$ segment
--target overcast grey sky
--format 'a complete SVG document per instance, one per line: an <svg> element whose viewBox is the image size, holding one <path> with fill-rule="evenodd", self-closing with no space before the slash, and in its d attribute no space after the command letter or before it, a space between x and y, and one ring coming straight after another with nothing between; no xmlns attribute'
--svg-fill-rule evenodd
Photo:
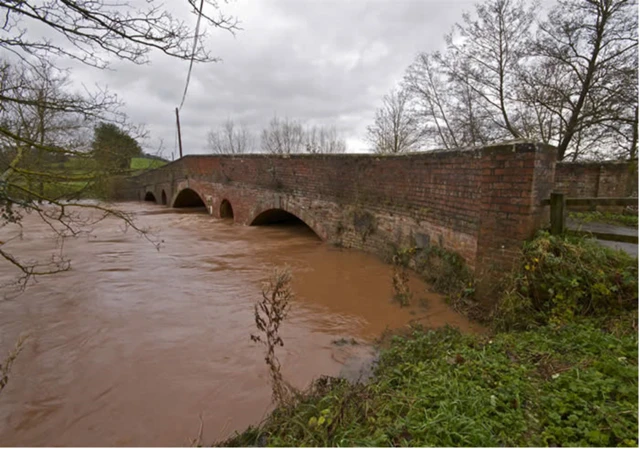
<svg viewBox="0 0 640 449"><path fill-rule="evenodd" d="M257 135L275 114L299 120L307 124L334 125L347 141L348 151L361 151L366 148L365 133L382 98L401 78L405 69L419 51L437 50L443 46L443 36L460 17L463 11L473 9L474 0L260 0L232 0L227 4L222 3L223 11L235 15L241 22L241 30L234 36L227 32L212 29L207 44L212 53L222 58L223 62L194 65L188 96L181 112L184 154L206 153L206 133L229 118L250 128ZM175 148L175 107L179 105L189 64L152 53L150 64L139 66L122 62L113 63L111 71L99 71L86 67L74 67L74 78L85 83L106 85L125 100L127 112L133 122L146 124L150 136L144 150L155 151L161 138L164 142L163 156L170 157ZM171 7L176 8L182 3L171 0ZM196 17L188 16L194 23Z"/></svg>

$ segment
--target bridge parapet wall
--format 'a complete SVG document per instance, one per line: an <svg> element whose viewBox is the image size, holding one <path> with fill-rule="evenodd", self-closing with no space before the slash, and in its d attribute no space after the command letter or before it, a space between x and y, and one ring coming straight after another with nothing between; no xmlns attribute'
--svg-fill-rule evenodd
<svg viewBox="0 0 640 449"><path fill-rule="evenodd" d="M606 161L608 162L562 162L557 164L556 171L556 190L572 198L593 197L630 197L638 195L637 187L638 175L637 162L632 163L628 162Z"/></svg>
<svg viewBox="0 0 640 449"><path fill-rule="evenodd" d="M555 154L552 147L526 142L516 142L469 150L432 152L397 156L382 156L358 154L269 156L264 155L212 156L188 156L166 166L137 177L139 199L151 190L158 199L164 190L171 205L182 188L189 188L198 192L213 215L219 216L221 202L226 199L232 205L236 222L250 225L258 214L270 208L283 209L301 218L321 237L329 242L387 255L391 247L414 246L425 248L434 245L459 253L479 275L491 269L503 269L511 263L525 239L529 238L542 223L544 212L539 202L553 189Z"/></svg>

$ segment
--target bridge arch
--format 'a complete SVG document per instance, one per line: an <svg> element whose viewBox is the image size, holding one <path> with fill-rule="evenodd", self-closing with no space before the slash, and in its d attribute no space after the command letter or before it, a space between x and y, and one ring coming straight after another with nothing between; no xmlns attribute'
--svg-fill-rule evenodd
<svg viewBox="0 0 640 449"><path fill-rule="evenodd" d="M292 224L301 223L307 227L316 234L316 236L322 240L326 239L324 233L320 232L318 227L313 220L306 218L304 219L300 217L301 213L297 213L294 211L290 211L283 208L275 207L277 208L269 208L258 213L250 220L250 226L268 225L281 223Z"/></svg>
<svg viewBox="0 0 640 449"><path fill-rule="evenodd" d="M220 218L229 218L233 219L234 217L234 212L231 204L227 199L223 199L220 206Z"/></svg>
<svg viewBox="0 0 640 449"><path fill-rule="evenodd" d="M172 206L174 208L195 208L206 207L205 203L199 193L194 190L190 188L185 188L178 193L173 201Z"/></svg>
<svg viewBox="0 0 640 449"><path fill-rule="evenodd" d="M163 189L161 193L161 204L163 205L167 205L167 196L165 190Z"/></svg>
<svg viewBox="0 0 640 449"><path fill-rule="evenodd" d="M144 201L152 202L157 203L157 201L153 192L149 191L147 191L144 198Z"/></svg>

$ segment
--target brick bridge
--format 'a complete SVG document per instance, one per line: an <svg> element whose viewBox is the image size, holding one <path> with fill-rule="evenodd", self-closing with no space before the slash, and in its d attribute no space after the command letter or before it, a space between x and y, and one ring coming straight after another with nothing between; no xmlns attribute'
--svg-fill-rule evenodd
<svg viewBox="0 0 640 449"><path fill-rule="evenodd" d="M555 148L541 144L519 141L466 150L430 152L406 155L382 156L365 154L273 156L269 155L187 156L160 168L129 179L117 187L119 199L149 200L172 207L205 206L213 217L228 217L242 225L259 225L295 217L307 224L321 239L334 244L385 255L393 248L406 246L425 248L435 245L460 254L479 277L489 269L508 269L525 240L531 237L544 222L546 210L539 204L548 197L554 185L555 165Z"/></svg>

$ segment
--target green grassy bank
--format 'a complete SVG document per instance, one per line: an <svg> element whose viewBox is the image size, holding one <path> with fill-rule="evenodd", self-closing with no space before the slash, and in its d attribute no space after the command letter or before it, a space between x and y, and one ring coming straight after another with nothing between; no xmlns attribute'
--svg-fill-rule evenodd
<svg viewBox="0 0 640 449"><path fill-rule="evenodd" d="M394 337L389 349L384 350L374 379L367 385L350 385L346 381L322 382L296 406L279 408L258 428L252 428L222 444L233 446L498 446L637 446L638 424L637 408L638 400L637 338L634 332L616 336L592 321L558 327L546 326L531 331L499 333L491 337L463 335L456 330L416 331L407 338Z"/></svg>
<svg viewBox="0 0 640 449"><path fill-rule="evenodd" d="M489 335L464 335L453 329L426 330L417 328L404 337L394 337L382 352L374 377L365 385L353 385L341 379L320 379L304 394L291 404L278 407L264 422L222 443L231 446L625 446L638 446L638 405L637 260L582 239L555 237L542 233L524 247L521 262L505 280L492 317L493 327Z"/></svg>
<svg viewBox="0 0 640 449"><path fill-rule="evenodd" d="M167 164L167 162L163 160L154 158L136 157L131 159L130 166L131 171L141 171L153 169L161 167Z"/></svg>

